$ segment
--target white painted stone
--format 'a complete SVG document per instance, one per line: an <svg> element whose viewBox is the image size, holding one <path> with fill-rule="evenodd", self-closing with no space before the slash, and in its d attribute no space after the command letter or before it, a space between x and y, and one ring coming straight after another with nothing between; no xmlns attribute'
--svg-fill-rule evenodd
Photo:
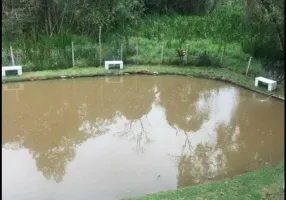
<svg viewBox="0 0 286 200"><path fill-rule="evenodd" d="M261 82L266 83L268 86L268 91L272 91L276 89L277 85L277 82L273 80L262 77L256 77L255 80L255 87L258 87L258 83Z"/></svg>
<svg viewBox="0 0 286 200"><path fill-rule="evenodd" d="M105 61L105 69L108 70L109 69L109 65L114 64L119 64L120 65L120 69L123 69L123 61Z"/></svg>
<svg viewBox="0 0 286 200"><path fill-rule="evenodd" d="M2 66L2 77L5 76L6 76L6 71L12 71L17 70L18 75L22 75L22 66Z"/></svg>

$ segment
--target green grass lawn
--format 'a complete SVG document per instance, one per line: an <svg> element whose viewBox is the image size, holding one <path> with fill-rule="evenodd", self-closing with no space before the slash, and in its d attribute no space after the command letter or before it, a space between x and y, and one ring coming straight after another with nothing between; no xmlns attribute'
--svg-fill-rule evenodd
<svg viewBox="0 0 286 200"><path fill-rule="evenodd" d="M106 70L102 67L77 68L73 68L57 70L40 71L32 72L24 72L22 76L8 76L2 78L2 82L14 82L18 81L39 80L65 78L88 77L92 76L115 75L122 75L126 73L136 73L142 71L156 72L161 75L168 74L172 74L188 76L192 76L202 78L214 79L229 82L242 87L264 94L269 95L274 95L283 99L284 99L284 87L280 85L277 86L277 90L270 92L263 88L258 88L254 87L254 78L249 76L243 75L227 69L223 68L200 67L172 66L153 66L145 65L143 66L125 66L123 70Z"/></svg>
<svg viewBox="0 0 286 200"><path fill-rule="evenodd" d="M279 200L284 199L284 193L282 188L283 172L283 164L276 165L278 166L263 169L247 173L237 177L230 179L223 180L200 185L192 187L158 193L151 194L147 195L137 198L132 198L132 200L252 200Z"/></svg>

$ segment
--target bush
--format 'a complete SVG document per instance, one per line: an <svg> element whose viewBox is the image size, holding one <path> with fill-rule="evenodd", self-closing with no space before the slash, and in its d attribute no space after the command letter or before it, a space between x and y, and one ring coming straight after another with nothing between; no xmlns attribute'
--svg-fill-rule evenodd
<svg viewBox="0 0 286 200"><path fill-rule="evenodd" d="M199 66L210 66L212 65L210 57L205 51L204 53L198 56L197 63L196 65Z"/></svg>

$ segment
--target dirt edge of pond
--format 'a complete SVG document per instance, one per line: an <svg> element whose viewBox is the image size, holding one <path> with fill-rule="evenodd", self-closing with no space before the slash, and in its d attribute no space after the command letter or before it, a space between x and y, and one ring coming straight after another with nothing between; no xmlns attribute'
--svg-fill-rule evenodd
<svg viewBox="0 0 286 200"><path fill-rule="evenodd" d="M99 70L98 71L94 71L90 73L70 74L64 72L68 70L63 70L62 73L52 75L48 74L44 71L32 72L28 72L26 76L20 76L2 77L2 83L21 82L31 81L46 80L52 80L69 79L87 77L117 76L140 75L151 75L155 76L160 75L175 75L202 78L220 81L232 84L249 90L255 92L265 95L270 96L276 99L284 101L286 99L275 92L269 92L269 91L256 88L250 84L244 83L244 84L232 77L238 76L245 78L243 79L248 79L248 82L252 80L250 77L226 70L225 69L209 68L204 72L205 68L199 68L200 70L193 74L191 70L187 71L183 67L183 69L176 67L170 67L171 71L165 70L169 67L163 67L163 71L158 65L156 70L148 69L142 69L143 67L140 69L136 68L132 69L132 67L122 70L112 70L106 71L99 68L94 68ZM232 74L229 77L223 76L228 74ZM214 73L219 70L218 74ZM56 70L55 72L61 71L61 70ZM90 69L88 68L82 68L85 69ZM145 68L150 68L149 66ZM284 97L284 91L283 94Z"/></svg>

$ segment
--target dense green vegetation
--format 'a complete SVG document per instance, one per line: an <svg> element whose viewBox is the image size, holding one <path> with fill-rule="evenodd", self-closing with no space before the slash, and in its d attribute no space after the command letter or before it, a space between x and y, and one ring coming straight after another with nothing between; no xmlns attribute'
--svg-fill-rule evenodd
<svg viewBox="0 0 286 200"><path fill-rule="evenodd" d="M234 200L249 199L278 200L283 199L284 193L282 188L283 168L282 164L273 167L264 169L252 172L249 172L243 175L234 178L201 185L197 186L159 193L152 194L137 198L134 198L134 200L217 200Z"/></svg>
<svg viewBox="0 0 286 200"><path fill-rule="evenodd" d="M100 65L99 26L102 26L102 44L101 49L102 61L109 59L121 59L121 45L123 50L123 59L126 64L158 64L186 66L203 66L224 67L240 73L245 73L250 56L253 57L248 74L252 76L261 75L272 76L277 79L284 70L284 36L283 20L284 0L273 1L263 0L196 0L188 1L184 0L176 1L134 0L98 0L94 1L88 0L76 0L70 3L66 0L60 1L55 0L49 1L45 0L25 1L15 0L11 1L3 0L2 58L4 66L11 64L10 51L9 47L12 46L15 56L15 62L24 66L24 71L34 71L52 69L63 69L72 67L71 43L74 42L75 60L75 66L80 67L92 66L96 67ZM188 52L184 59L179 58L176 53L177 48Z"/></svg>

